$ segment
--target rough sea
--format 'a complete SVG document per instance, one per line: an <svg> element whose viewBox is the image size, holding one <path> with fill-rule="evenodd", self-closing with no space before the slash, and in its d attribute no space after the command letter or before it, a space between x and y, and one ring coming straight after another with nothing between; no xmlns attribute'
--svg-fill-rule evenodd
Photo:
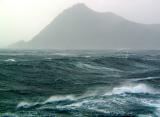
<svg viewBox="0 0 160 117"><path fill-rule="evenodd" d="M19 51L21 50L0 50L0 117L160 117L160 51L108 51L59 51L27 50Z"/></svg>

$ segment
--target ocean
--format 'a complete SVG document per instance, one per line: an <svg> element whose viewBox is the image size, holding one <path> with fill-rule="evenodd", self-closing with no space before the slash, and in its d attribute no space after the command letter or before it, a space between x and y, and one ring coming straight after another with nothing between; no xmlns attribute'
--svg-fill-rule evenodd
<svg viewBox="0 0 160 117"><path fill-rule="evenodd" d="M0 50L0 117L160 117L160 51L132 51L120 50L114 51L110 50L96 51L85 50L81 51L79 50L75 51L71 50L62 51L58 50L18 50Z"/></svg>

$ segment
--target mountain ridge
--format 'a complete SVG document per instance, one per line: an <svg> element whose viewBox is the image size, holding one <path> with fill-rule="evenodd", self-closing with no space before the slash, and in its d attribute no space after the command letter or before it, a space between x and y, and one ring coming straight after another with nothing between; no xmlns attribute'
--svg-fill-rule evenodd
<svg viewBox="0 0 160 117"><path fill-rule="evenodd" d="M108 12L100 13L90 9L86 5L82 4L77 4L68 9L65 10L60 14L37 35L30 41L28 42L19 43L11 45L10 48L27 49L120 49L124 48L137 49L150 49L159 48L160 41L159 40L160 36L159 32L160 30L159 26L155 25L147 25L134 22L128 20L111 12Z"/></svg>

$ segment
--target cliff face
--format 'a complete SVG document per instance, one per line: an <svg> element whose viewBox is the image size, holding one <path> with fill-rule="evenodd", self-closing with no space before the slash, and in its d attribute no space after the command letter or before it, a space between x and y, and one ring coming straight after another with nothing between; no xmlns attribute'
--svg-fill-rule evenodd
<svg viewBox="0 0 160 117"><path fill-rule="evenodd" d="M137 49L158 49L160 44L160 30L159 25L148 25L136 23L127 20L119 16L109 12L110 13L99 13L92 10L82 4L78 4L64 11L52 22L47 26L37 35L30 41L22 44L18 43L11 46L11 47L15 48L26 49L120 49L124 48Z"/></svg>

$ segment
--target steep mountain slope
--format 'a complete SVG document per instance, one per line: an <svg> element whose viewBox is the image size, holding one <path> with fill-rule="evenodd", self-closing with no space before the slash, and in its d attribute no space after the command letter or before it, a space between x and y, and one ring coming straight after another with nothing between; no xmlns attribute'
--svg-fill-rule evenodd
<svg viewBox="0 0 160 117"><path fill-rule="evenodd" d="M17 43L9 47L15 48L30 49L120 49L124 48L137 49L159 49L160 41L160 30L159 25L148 25L136 23L127 20L119 16L109 12L107 13L102 13L96 12L90 9L84 5L82 4L78 4L62 12L59 16L37 35L30 41L22 44Z"/></svg>

